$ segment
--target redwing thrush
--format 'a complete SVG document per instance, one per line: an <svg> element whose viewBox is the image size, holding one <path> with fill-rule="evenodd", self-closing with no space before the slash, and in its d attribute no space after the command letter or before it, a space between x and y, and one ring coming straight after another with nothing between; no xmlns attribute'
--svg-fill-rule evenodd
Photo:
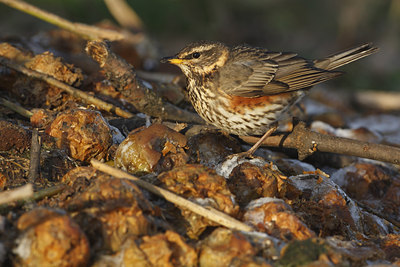
<svg viewBox="0 0 400 267"><path fill-rule="evenodd" d="M332 55L320 60L307 60L294 53L284 52L271 52L265 49L246 46L236 46L231 48L220 42L205 41L189 44L173 57L163 58L161 62L167 62L179 66L187 78L188 82L188 94L191 102L198 114L209 123L232 134L243 135L258 135L265 134L260 142L276 129L276 123L285 112L304 95L314 85L336 77L343 73L334 69L367 56L377 51L377 48L367 44ZM259 144L248 151L251 155L259 145Z"/></svg>

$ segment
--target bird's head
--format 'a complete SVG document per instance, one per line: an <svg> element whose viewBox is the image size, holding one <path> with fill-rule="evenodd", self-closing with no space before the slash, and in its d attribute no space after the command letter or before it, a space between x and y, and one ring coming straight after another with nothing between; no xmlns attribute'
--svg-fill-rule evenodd
<svg viewBox="0 0 400 267"><path fill-rule="evenodd" d="M160 62L166 63L170 63L176 65L181 68L181 69L186 76L190 77L193 73L202 75L211 73L220 67L224 65L228 58L229 52L229 48L222 43L218 42L206 41L189 44L178 53L175 56L163 58Z"/></svg>

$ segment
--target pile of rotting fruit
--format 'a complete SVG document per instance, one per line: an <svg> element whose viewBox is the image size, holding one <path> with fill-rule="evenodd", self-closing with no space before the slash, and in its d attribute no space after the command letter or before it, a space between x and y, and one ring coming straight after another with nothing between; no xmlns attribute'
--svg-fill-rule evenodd
<svg viewBox="0 0 400 267"><path fill-rule="evenodd" d="M0 42L0 56L10 62L0 68L0 87L3 104L0 109L0 188L3 193L17 189L28 182L33 184L34 194L19 201L2 201L0 221L0 261L3 265L26 266L301 266L400 266L400 174L398 166L387 163L331 153L316 153L302 161L298 160L293 150L259 148L252 159L238 158L234 155L251 147L239 139L203 125L198 121L179 123L167 118L162 120L136 111L136 98L115 87L127 81L117 81L82 52L85 43L73 34L58 30L43 34L36 45L45 52L35 54L23 42ZM324 134L395 146L399 145L400 119L389 112L362 115L342 101L347 98L334 90L317 88L303 104L303 116L312 130ZM157 93L162 101L190 113L191 109L180 90L185 83L161 80L153 73L138 72L134 83ZM45 75L118 107L108 111L85 99L25 70ZM130 63L140 67L144 59L131 47L124 47L123 43L112 48L122 54L136 54ZM32 163L34 155L39 157L36 175ZM39 152L32 153L35 141L39 137ZM117 109L131 112L129 116L116 114ZM292 127L289 121L280 126L283 130ZM7 101L15 104L18 108L5 105ZM191 205L182 204L184 199L190 201ZM120 175L121 169L131 175ZM105 173L98 165L110 170ZM203 210L209 211L211 215L205 216ZM171 195L180 200L175 203Z"/></svg>

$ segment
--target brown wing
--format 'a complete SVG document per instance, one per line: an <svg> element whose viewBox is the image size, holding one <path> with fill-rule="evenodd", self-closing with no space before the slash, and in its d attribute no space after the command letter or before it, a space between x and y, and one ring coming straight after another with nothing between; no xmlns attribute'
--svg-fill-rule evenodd
<svg viewBox="0 0 400 267"><path fill-rule="evenodd" d="M276 74L272 82L265 85L264 90L265 95L271 94L292 91L298 90L310 87L314 85L331 79L342 74L342 72L336 71L329 71L322 69L315 68L313 64L304 60L305 59L299 59L305 62L303 63L289 63L283 62L279 65L279 69ZM279 86L283 83L287 88L285 90L283 86Z"/></svg>
<svg viewBox="0 0 400 267"><path fill-rule="evenodd" d="M299 57L293 53L268 52L267 50L245 47L237 47L232 50L232 58L235 60L228 60L224 67L220 69L219 85L223 91L231 95L247 97L254 97L277 94L307 88L341 74L341 72L334 72L321 69L315 68L311 62Z"/></svg>
<svg viewBox="0 0 400 267"><path fill-rule="evenodd" d="M270 60L270 56L266 53L262 53L256 49L247 48L241 47L243 48L239 51L232 50L232 58L219 70L219 87L225 92L232 95L251 97L263 95L263 88L272 81L278 69L278 64L275 62Z"/></svg>

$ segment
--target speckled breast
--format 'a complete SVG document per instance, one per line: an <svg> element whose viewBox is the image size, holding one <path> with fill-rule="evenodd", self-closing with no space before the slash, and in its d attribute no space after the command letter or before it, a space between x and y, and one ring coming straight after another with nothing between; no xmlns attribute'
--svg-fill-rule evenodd
<svg viewBox="0 0 400 267"><path fill-rule="evenodd" d="M297 91L274 95L251 98L236 96L231 96L221 92L216 92L203 87L200 89L194 86L192 88L189 81L189 96L192 104L197 112L204 120L220 129L236 135L263 135L269 128L271 124L279 120L282 115L305 94L303 91Z"/></svg>

